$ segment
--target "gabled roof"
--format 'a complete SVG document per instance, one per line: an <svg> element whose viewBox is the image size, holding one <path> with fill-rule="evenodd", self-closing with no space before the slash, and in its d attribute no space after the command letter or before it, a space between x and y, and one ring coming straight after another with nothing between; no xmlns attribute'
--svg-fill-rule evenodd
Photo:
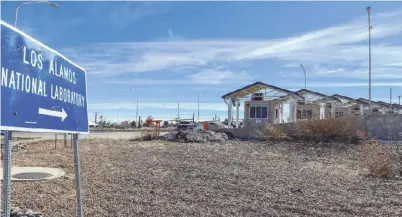
<svg viewBox="0 0 402 217"><path fill-rule="evenodd" d="M366 106L369 104L363 101L360 101L349 97L337 94L333 94L335 95L332 95L332 97L335 97L339 99L350 100L348 101L354 102L360 104L362 104Z"/></svg>
<svg viewBox="0 0 402 217"><path fill-rule="evenodd" d="M379 101L375 102L385 107L389 107L388 108L392 107L392 105L388 103L381 101Z"/></svg>
<svg viewBox="0 0 402 217"><path fill-rule="evenodd" d="M367 103L367 106L369 104L369 100L363 98L359 98L355 100L363 103ZM379 107L384 106L376 102L372 101L371 100L371 104L374 105L381 106Z"/></svg>
<svg viewBox="0 0 402 217"><path fill-rule="evenodd" d="M299 95L291 91L281 88L271 85L261 82L255 82L255 83L248 85L244 87L228 93L222 96L223 99L232 98L237 98L244 97L248 95L259 91L265 89L271 89L275 90L279 92L285 93L285 94L294 96L299 98Z"/></svg>
<svg viewBox="0 0 402 217"><path fill-rule="evenodd" d="M398 103L394 103L392 104L393 108L396 108L401 109L402 107L402 105L396 104Z"/></svg>
<svg viewBox="0 0 402 217"><path fill-rule="evenodd" d="M301 96L302 98L302 95L306 94L310 94L322 97L323 98L325 99L323 100L331 101L335 101L340 102L342 101L338 99L338 98L330 96L317 92L305 89L301 89L301 90L294 92L297 94Z"/></svg>

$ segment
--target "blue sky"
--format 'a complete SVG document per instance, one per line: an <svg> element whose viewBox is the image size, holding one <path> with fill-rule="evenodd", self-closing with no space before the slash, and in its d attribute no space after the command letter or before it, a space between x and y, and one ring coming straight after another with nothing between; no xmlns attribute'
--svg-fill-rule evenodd
<svg viewBox="0 0 402 217"><path fill-rule="evenodd" d="M19 13L18 28L60 52L76 63L87 69L88 77L88 103L90 119L94 119L94 112L102 113L108 120L115 121L118 117L118 108L125 107L120 112L120 120L135 118L135 101L138 94L140 104L139 115L143 117L150 115L157 119L172 119L177 116L177 103L181 102L180 116L190 118L194 112L197 117L197 98L200 92L206 92L201 97L201 119L211 119L216 114L225 117L227 108L221 97L226 93L256 81L260 81L287 89L296 90L304 87L304 76L299 64L303 64L307 73L307 88L321 93L346 95L355 98L363 97L368 98L368 56L367 5L372 6L372 77L373 81L372 100L389 101L389 89L393 87L393 99L396 103L402 92L402 2L215 2L61 2L59 10L42 3L22 6ZM21 2L1 2L1 19L12 24L16 7ZM136 93L128 91L129 87L137 89Z"/></svg>

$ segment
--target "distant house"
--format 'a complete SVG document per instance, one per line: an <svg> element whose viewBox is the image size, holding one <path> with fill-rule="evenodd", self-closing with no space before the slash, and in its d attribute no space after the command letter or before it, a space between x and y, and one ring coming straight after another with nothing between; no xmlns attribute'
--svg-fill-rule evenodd
<svg viewBox="0 0 402 217"><path fill-rule="evenodd" d="M94 122L93 122L89 120L88 121L88 125L90 128L93 127L98 127L99 125Z"/></svg>
<svg viewBox="0 0 402 217"><path fill-rule="evenodd" d="M129 122L127 121L123 121L120 123L120 127L124 127L125 128L129 127Z"/></svg>

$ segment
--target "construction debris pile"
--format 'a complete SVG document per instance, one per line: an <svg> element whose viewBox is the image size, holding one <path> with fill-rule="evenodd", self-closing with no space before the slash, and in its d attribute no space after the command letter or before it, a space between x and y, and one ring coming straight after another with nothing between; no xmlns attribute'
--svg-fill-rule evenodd
<svg viewBox="0 0 402 217"><path fill-rule="evenodd" d="M219 142L229 140L229 138L227 134L223 132L217 132L205 130L197 129L189 129L187 130L176 130L162 136L161 139L164 140L180 142L186 142L190 143L192 142L196 143L207 142Z"/></svg>

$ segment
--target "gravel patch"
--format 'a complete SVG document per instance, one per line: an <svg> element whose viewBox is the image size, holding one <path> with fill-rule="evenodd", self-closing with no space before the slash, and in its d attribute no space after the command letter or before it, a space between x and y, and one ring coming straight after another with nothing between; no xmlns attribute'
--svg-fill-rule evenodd
<svg viewBox="0 0 402 217"><path fill-rule="evenodd" d="M368 178L362 175L362 171L359 166L359 149L352 146L347 148L337 147L321 148L292 143L237 142L233 141L201 143L181 143L162 141L90 140L83 140L80 147L84 206L85 216L107 217L112 216L337 216L402 216L402 203L401 198L402 180ZM23 166L35 166L58 167L66 171L66 177L54 180L31 182L14 182L12 198L14 206L25 207L42 212L44 216L75 217L75 190L72 149L53 149L54 144L50 142L28 146L23 152L14 153L14 165Z"/></svg>

